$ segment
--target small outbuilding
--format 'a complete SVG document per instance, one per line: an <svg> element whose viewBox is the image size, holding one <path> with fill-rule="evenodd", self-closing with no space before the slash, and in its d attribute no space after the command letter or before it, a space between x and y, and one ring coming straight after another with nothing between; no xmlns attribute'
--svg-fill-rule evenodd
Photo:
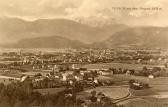
<svg viewBox="0 0 168 107"><path fill-rule="evenodd" d="M148 78L153 79L154 77L154 75L149 75Z"/></svg>

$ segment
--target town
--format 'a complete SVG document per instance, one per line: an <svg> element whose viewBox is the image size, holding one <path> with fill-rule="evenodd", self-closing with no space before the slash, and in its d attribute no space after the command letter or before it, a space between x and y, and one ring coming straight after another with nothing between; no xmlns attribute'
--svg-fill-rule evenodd
<svg viewBox="0 0 168 107"><path fill-rule="evenodd" d="M131 99L151 97L163 96L159 94L158 87L164 87L161 93L168 91L168 90L163 81L167 80L168 74L168 51L163 49L132 49L123 48L119 49L2 49L0 53L0 92L1 92L0 96L4 98L1 102L5 106L16 107L24 107L22 106L31 107L55 107L59 106L64 107L94 107L98 106L103 107L125 107L123 102ZM10 96L14 96L14 98L10 98Z"/></svg>
<svg viewBox="0 0 168 107"><path fill-rule="evenodd" d="M0 0L0 82L0 107L168 107L168 19L168 0L83 0Z"/></svg>

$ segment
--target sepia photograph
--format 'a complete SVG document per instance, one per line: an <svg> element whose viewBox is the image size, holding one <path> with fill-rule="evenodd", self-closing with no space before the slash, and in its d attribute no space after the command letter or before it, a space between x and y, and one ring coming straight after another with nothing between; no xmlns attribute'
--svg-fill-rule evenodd
<svg viewBox="0 0 168 107"><path fill-rule="evenodd" d="M168 0L0 0L0 107L168 107Z"/></svg>

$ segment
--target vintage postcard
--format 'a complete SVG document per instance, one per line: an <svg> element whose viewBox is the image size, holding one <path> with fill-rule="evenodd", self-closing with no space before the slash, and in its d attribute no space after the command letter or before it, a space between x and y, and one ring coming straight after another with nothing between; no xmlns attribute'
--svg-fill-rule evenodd
<svg viewBox="0 0 168 107"><path fill-rule="evenodd" d="M0 0L0 107L168 107L168 19L168 0Z"/></svg>

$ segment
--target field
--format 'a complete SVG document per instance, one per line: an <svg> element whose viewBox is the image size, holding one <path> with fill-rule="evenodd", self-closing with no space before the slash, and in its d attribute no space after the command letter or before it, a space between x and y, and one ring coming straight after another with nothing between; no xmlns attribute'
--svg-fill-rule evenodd
<svg viewBox="0 0 168 107"><path fill-rule="evenodd" d="M117 68L129 69L142 70L142 69L145 65L147 68L150 68L158 65L152 65L138 64L132 64L118 63L103 63L99 64L89 64L81 66L84 68L91 69L107 69L112 67Z"/></svg>
<svg viewBox="0 0 168 107"><path fill-rule="evenodd" d="M164 99L150 98L134 98L136 99L132 99L119 103L119 105L124 105L124 107L168 107L168 99Z"/></svg>
<svg viewBox="0 0 168 107"><path fill-rule="evenodd" d="M151 88L147 89L139 90L130 90L131 95L132 96L130 97L134 99L129 99L119 103L117 104L124 104L125 106L126 107L168 107L168 77L160 77L152 79L150 79L146 77L138 76L128 76L120 74L118 75L116 75L110 76L111 80L115 83L120 83L119 85L121 86L121 84L126 83L124 84L125 86L127 82L128 83L129 80L134 79L144 83L148 83ZM119 89L115 91L117 92L114 91L116 89L112 88L114 89L108 90L106 94L115 97L115 93L117 95L124 96L124 93L121 92L124 92ZM102 89L97 89L98 91L101 90L102 92L106 92L106 90ZM117 84L113 84L115 85ZM114 92L114 94L112 93ZM137 98L134 98L135 97Z"/></svg>
<svg viewBox="0 0 168 107"><path fill-rule="evenodd" d="M141 96L149 94L158 95L163 96L167 96L168 98L168 77L157 77L159 78L151 79L147 79L149 78L144 79L144 83L146 80L146 83L149 83L149 85L151 88L144 90L136 91L132 92L136 95Z"/></svg>
<svg viewBox="0 0 168 107"><path fill-rule="evenodd" d="M28 72L23 72L19 74L26 75L33 76L39 73L43 75L45 75L49 73L50 72L46 72L36 71L32 71Z"/></svg>
<svg viewBox="0 0 168 107"><path fill-rule="evenodd" d="M117 86L113 86L109 87L98 87L94 89L91 89L84 91L89 93L94 90L98 93L101 92L102 92L107 96L113 99L117 99L122 98L128 95L129 93L128 92L128 88L127 87Z"/></svg>
<svg viewBox="0 0 168 107"><path fill-rule="evenodd" d="M11 83L11 80L4 78L0 78L0 83L8 84Z"/></svg>
<svg viewBox="0 0 168 107"><path fill-rule="evenodd" d="M144 83L148 83L151 88L148 89L154 91L158 93L164 92L168 92L168 77L160 77L152 79L146 78L148 77L137 76L133 76L119 75L115 75L111 76L111 77L114 82L126 81L130 81L128 80L134 79Z"/></svg>
<svg viewBox="0 0 168 107"><path fill-rule="evenodd" d="M131 76L127 76L119 75L115 77L115 75L113 78L124 80L136 79L137 80L145 82L145 83L149 83L149 86L152 88L140 90L130 90L130 91L132 95L132 97L133 99L131 99L118 103L120 104L124 104L125 106L126 107L168 107L168 78L166 77L160 77L152 79L150 79L145 77ZM133 98L133 97L137 97L135 98Z"/></svg>
<svg viewBox="0 0 168 107"><path fill-rule="evenodd" d="M46 89L37 89L33 90L36 91L42 94L42 95L51 94L56 94L61 91L65 89L66 88L48 88Z"/></svg>

